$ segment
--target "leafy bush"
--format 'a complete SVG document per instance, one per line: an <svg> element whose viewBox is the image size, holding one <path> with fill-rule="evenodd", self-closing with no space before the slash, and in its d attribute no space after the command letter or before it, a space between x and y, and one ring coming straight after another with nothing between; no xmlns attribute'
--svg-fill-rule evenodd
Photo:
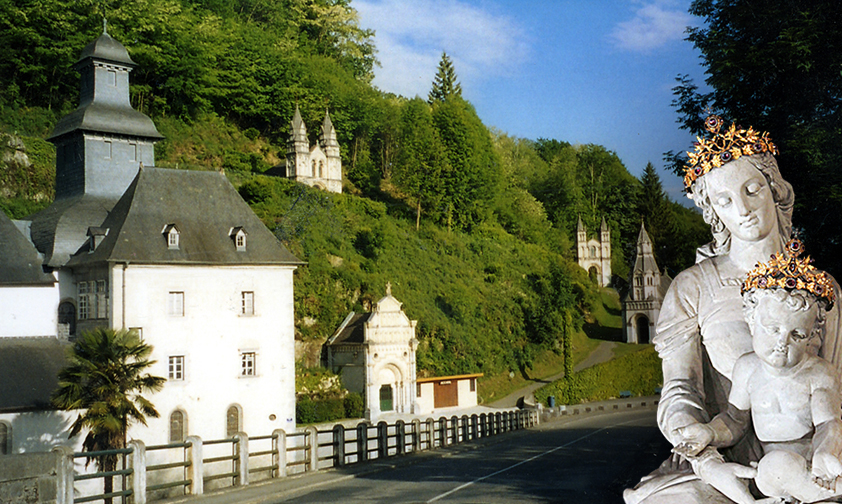
<svg viewBox="0 0 842 504"><path fill-rule="evenodd" d="M344 398L345 418L361 418L364 414L364 401L361 395L357 393L350 393Z"/></svg>
<svg viewBox="0 0 842 504"><path fill-rule="evenodd" d="M547 404L548 396L555 396L557 404L575 404L586 402L603 400L619 396L620 391L630 391L634 396L651 395L663 382L661 362L653 348L649 347L614 360L588 368L545 386L535 392L535 400Z"/></svg>
<svg viewBox="0 0 842 504"><path fill-rule="evenodd" d="M307 424L329 422L335 420L341 419L345 417L345 399L333 399L313 400L306 396L298 398L296 404L296 422L299 424Z"/></svg>

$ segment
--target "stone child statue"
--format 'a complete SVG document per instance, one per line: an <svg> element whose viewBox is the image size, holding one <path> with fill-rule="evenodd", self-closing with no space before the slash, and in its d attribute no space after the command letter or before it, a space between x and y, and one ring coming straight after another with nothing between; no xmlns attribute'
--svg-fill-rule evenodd
<svg viewBox="0 0 842 504"><path fill-rule="evenodd" d="M728 408L707 424L695 423L679 430L683 440L674 450L687 457L701 478L737 503L774 502L794 498L802 502L812 502L836 496L836 481L842 474L842 398L837 370L827 361L814 355L811 346L820 340L827 309L832 307L834 300L833 286L828 276L810 265L808 259L798 259L802 249L800 240L794 239L787 244L788 256L778 253L766 264L761 264L749 274L743 285L744 312L752 337L753 352L743 355L735 364ZM764 453L756 468L723 461L715 447L730 447L746 432L751 421ZM754 478L758 489L770 498L757 501L753 497L744 478Z"/></svg>
<svg viewBox="0 0 842 504"><path fill-rule="evenodd" d="M775 254L783 252L791 234L791 219L794 197L791 186L783 179L773 156L777 151L767 134L735 127L724 127L720 118L712 116L705 122L711 137L699 140L694 152L688 153L690 160L685 177L685 187L710 225L714 241L698 250L697 264L678 274L666 294L656 327L655 346L663 363L664 384L658 409L658 424L663 434L674 447L682 444L690 431L728 410L732 384L742 380L733 375L737 361L753 350L753 337L744 315L741 287L749 271ZM693 465L677 453L623 494L627 504L727 504L737 502L700 477ZM763 457L763 443L758 440L751 421L745 420L745 434L734 440L734 445L716 449L725 462L738 464L742 475L754 476L754 465ZM842 362L839 309L827 311L824 339L812 338L807 341L808 353L826 358L837 369ZM830 279L834 293L839 287Z"/></svg>

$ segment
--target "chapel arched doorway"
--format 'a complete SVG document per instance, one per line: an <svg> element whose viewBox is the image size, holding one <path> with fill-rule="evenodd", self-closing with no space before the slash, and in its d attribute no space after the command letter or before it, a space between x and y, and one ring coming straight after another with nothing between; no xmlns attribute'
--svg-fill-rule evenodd
<svg viewBox="0 0 842 504"><path fill-rule="evenodd" d="M637 342L641 344L648 344L650 341L650 335L649 331L650 327L649 320L645 315L638 315L635 322L635 326L637 339Z"/></svg>

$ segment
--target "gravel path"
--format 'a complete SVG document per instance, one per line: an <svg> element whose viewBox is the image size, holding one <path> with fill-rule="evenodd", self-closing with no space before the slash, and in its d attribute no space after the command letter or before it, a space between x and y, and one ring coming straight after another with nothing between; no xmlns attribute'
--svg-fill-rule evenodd
<svg viewBox="0 0 842 504"><path fill-rule="evenodd" d="M519 398L523 397L530 398L535 391L546 384L557 380L563 377L564 373L562 372L544 379L533 379L531 384L510 394L503 398L488 405L497 408L508 408L515 407ZM616 345L615 342L602 341L597 348L582 361L574 367L574 371L578 371L609 360L613 359L613 350Z"/></svg>

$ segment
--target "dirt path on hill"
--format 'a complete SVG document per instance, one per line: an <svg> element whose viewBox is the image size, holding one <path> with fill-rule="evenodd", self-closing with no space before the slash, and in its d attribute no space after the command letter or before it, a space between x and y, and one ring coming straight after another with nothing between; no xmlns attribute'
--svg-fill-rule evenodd
<svg viewBox="0 0 842 504"><path fill-rule="evenodd" d="M499 408L506 408L515 407L519 398L524 397L531 398L533 393L542 386L562 378L565 373L561 373L542 379L533 379L531 384L508 395L501 399L489 404L488 406ZM578 371L609 360L613 358L613 350L616 345L615 342L604 341L581 362L574 366L574 371Z"/></svg>

